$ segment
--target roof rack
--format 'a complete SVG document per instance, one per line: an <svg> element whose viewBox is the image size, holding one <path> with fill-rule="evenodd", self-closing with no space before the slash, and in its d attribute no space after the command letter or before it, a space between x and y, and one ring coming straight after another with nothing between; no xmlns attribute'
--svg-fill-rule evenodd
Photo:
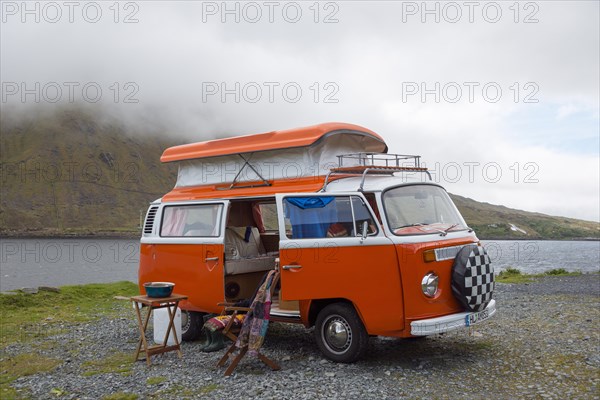
<svg viewBox="0 0 600 400"><path fill-rule="evenodd" d="M396 172L424 172L431 178L430 174L425 167L420 167L420 156L414 155L408 155L366 152L364 153L354 153L338 155L338 167L331 168L326 177L323 187L320 191L325 191L331 175L338 174L362 175L359 191L363 191L364 182L367 174L380 175L392 175Z"/></svg>
<svg viewBox="0 0 600 400"><path fill-rule="evenodd" d="M408 155L394 154L370 152L361 152L359 153L353 153L337 155L339 167L344 167L344 161L348 164L364 166L406 167L406 163L405 160L413 160L413 167L420 168L420 156L416 155Z"/></svg>

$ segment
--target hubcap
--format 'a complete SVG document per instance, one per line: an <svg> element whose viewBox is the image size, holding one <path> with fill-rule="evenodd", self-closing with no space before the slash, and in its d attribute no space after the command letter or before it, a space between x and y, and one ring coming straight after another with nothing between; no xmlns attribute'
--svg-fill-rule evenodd
<svg viewBox="0 0 600 400"><path fill-rule="evenodd" d="M332 316L325 324L323 329L324 341L331 351L337 353L342 353L347 350L350 345L352 338L352 334L351 329L347 322L342 318L338 316Z"/></svg>

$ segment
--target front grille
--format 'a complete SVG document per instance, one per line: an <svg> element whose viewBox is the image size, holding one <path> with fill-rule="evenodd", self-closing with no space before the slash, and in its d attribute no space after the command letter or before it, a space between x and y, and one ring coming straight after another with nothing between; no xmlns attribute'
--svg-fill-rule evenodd
<svg viewBox="0 0 600 400"><path fill-rule="evenodd" d="M144 228L144 234L151 234L153 231L153 227L156 215L158 208L158 206L154 206L149 209L149 210L147 214L145 223Z"/></svg>

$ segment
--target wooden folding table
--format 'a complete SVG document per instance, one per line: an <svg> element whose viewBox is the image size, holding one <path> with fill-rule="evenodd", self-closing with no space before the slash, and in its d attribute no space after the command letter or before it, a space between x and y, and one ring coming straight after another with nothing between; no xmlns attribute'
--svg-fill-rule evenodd
<svg viewBox="0 0 600 400"><path fill-rule="evenodd" d="M145 353L147 366L151 364L151 356L171 351L177 351L179 359L182 357L180 343L177 337L177 333L174 324L174 319L178 305L181 300L186 300L188 296L173 294L171 296L162 298L155 298L144 295L134 296L130 298L134 305L137 317L140 334L140 338L135 355L135 362L139 359L141 353ZM163 343L151 346L148 346L146 338L146 332L151 314L154 310L161 308L167 308L169 317L169 323ZM171 332L173 334L175 345L166 345ZM142 309L144 306L149 308L145 318L142 318Z"/></svg>

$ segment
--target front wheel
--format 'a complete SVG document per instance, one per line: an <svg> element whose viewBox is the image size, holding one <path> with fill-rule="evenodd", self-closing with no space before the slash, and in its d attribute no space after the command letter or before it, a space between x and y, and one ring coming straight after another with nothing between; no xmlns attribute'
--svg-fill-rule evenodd
<svg viewBox="0 0 600 400"><path fill-rule="evenodd" d="M181 310L181 325L182 341L192 341L196 340L200 337L203 323L203 315L202 313L185 310Z"/></svg>
<svg viewBox="0 0 600 400"><path fill-rule="evenodd" d="M345 303L335 303L327 306L320 311L317 318L315 326L315 334L318 347L325 357L335 362L350 363L357 361L366 351L368 344L368 335L362 322L352 305Z"/></svg>

